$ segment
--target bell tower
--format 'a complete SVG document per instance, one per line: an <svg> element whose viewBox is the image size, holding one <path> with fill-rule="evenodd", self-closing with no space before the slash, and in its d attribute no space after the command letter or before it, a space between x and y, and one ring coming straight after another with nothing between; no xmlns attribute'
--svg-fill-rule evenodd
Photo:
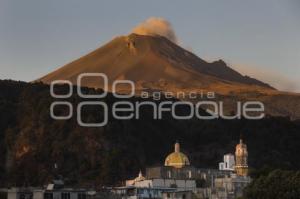
<svg viewBox="0 0 300 199"><path fill-rule="evenodd" d="M235 166L235 170L237 174L237 175L242 176L248 176L248 156L247 145L243 143L243 141L244 140L240 139L240 143L236 145L235 158L236 158L235 162L236 162Z"/></svg>

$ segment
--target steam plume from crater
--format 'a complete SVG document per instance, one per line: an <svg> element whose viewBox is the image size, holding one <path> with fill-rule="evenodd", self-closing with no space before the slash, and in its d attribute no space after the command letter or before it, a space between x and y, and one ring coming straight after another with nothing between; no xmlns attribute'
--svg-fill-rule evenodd
<svg viewBox="0 0 300 199"><path fill-rule="evenodd" d="M141 35L148 35L153 36L158 35L166 37L166 38L175 43L178 44L178 41L175 32L172 27L171 23L166 20L162 18L156 17L151 17L137 26L132 30L132 33L135 33Z"/></svg>

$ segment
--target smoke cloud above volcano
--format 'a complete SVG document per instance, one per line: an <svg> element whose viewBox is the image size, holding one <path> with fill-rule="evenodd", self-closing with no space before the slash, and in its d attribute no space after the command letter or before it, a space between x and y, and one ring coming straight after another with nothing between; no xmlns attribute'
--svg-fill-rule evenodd
<svg viewBox="0 0 300 199"><path fill-rule="evenodd" d="M156 17L151 17L134 28L133 27L132 33L135 33L141 35L148 35L153 36L158 35L166 37L166 38L175 43L178 44L178 40L174 30L173 29L171 23L166 20L162 18Z"/></svg>

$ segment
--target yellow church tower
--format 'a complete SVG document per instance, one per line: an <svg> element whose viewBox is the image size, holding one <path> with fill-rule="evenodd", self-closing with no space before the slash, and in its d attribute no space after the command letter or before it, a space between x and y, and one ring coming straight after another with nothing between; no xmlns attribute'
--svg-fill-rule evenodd
<svg viewBox="0 0 300 199"><path fill-rule="evenodd" d="M235 166L235 170L237 174L237 175L242 176L248 176L248 156L247 145L243 143L243 141L244 140L240 139L240 143L238 145L237 143L235 154L236 161Z"/></svg>

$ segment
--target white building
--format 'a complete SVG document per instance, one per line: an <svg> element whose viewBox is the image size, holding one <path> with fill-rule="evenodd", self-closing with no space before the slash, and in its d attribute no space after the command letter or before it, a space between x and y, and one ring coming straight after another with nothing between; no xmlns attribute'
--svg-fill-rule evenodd
<svg viewBox="0 0 300 199"><path fill-rule="evenodd" d="M138 176L138 177L133 180L127 180L126 182L126 186L132 186L142 188L140 187L153 188L175 188L179 191L194 190L196 189L196 183L194 179L171 179L157 178L147 179L144 177L143 176L141 172L140 172Z"/></svg>
<svg viewBox="0 0 300 199"><path fill-rule="evenodd" d="M229 153L227 154L225 154L223 158L223 162L220 162L219 165L219 170L232 171L234 171L235 167L235 156L233 154Z"/></svg>
<svg viewBox="0 0 300 199"><path fill-rule="evenodd" d="M187 199L191 197L193 191L196 191L196 181L193 179L176 179L154 178L148 179L144 177L140 171L139 175L135 179L126 181L126 187L119 187L113 188L113 192L119 195L123 198L129 199L144 198L182 198L182 196Z"/></svg>
<svg viewBox="0 0 300 199"><path fill-rule="evenodd" d="M243 195L243 189L251 182L251 178L248 176L241 176L234 174L229 175L231 176L227 176L220 178L216 178L214 181L214 194L212 194L211 198L214 199L233 199L244 196Z"/></svg>
<svg viewBox="0 0 300 199"><path fill-rule="evenodd" d="M141 198L145 199L152 198L150 199L157 198L162 199L163 197L163 193L170 192L174 192L177 190L174 188L152 188L142 187L130 186L127 186L123 187L116 187L112 189L112 191L115 195L116 194L122 198L120 199L141 199Z"/></svg>
<svg viewBox="0 0 300 199"><path fill-rule="evenodd" d="M90 197L87 197L88 194L86 190L82 189L69 189L51 190L35 188L12 188L7 190L7 199L86 199Z"/></svg>
<svg viewBox="0 0 300 199"><path fill-rule="evenodd" d="M49 184L44 188L31 187L11 188L6 190L7 198L8 199L90 199L94 198L94 197L96 193L94 190L90 190L78 188L79 189L73 188L65 188L64 186L64 182L61 180L54 180L53 183Z"/></svg>

